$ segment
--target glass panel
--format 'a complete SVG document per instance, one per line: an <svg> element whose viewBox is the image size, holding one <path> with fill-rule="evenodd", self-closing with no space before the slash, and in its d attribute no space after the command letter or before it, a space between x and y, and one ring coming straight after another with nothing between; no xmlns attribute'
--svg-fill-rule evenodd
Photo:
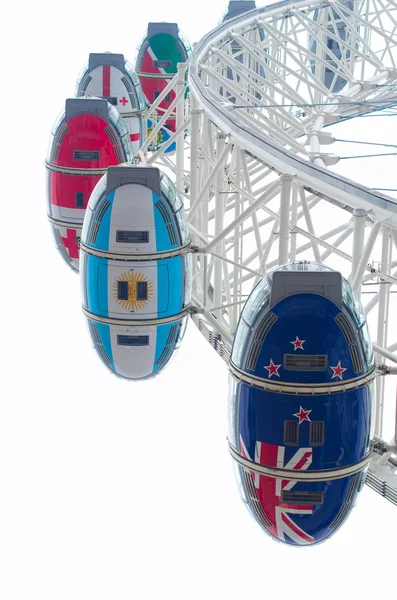
<svg viewBox="0 0 397 600"><path fill-rule="evenodd" d="M94 210L98 202L106 193L106 184L107 178L105 174L98 182L94 188L90 196L89 203L89 207L93 210Z"/></svg>
<svg viewBox="0 0 397 600"><path fill-rule="evenodd" d="M186 317L180 321L179 332L178 330L178 335L175 346L176 349L180 347L183 338L186 330L188 321L188 317Z"/></svg>
<svg viewBox="0 0 397 600"><path fill-rule="evenodd" d="M47 150L47 154L46 157L48 162L50 162L51 158L52 149L55 139L55 135L65 118L65 112L63 108L62 110L58 115L53 126Z"/></svg>
<svg viewBox="0 0 397 600"><path fill-rule="evenodd" d="M342 297L343 301L354 318L358 326L360 326L364 323L365 319L365 314L363 308L359 299L357 295L349 283L342 277Z"/></svg>
<svg viewBox="0 0 397 600"><path fill-rule="evenodd" d="M232 353L232 362L238 367L242 368L243 360L245 356L245 350L251 334L251 327L241 318L237 329L234 341Z"/></svg>
<svg viewBox="0 0 397 600"><path fill-rule="evenodd" d="M252 327L260 312L264 310L265 306L269 304L270 300L270 286L267 277L264 277L257 285L251 293L244 307L242 314L245 321Z"/></svg>
<svg viewBox="0 0 397 600"><path fill-rule="evenodd" d="M365 321L359 330L359 333L361 330L361 338L363 342L363 346L366 362L368 367L371 367L373 364L373 359L374 361L373 354L372 343L369 335L368 326Z"/></svg>
<svg viewBox="0 0 397 600"><path fill-rule="evenodd" d="M126 72L132 80L137 98L138 102L138 109L142 110L147 104L145 96L143 93L140 81L138 76L136 72L128 61L125 61L125 68Z"/></svg>
<svg viewBox="0 0 397 600"><path fill-rule="evenodd" d="M174 184L166 174L162 172L161 183L161 190L163 194L164 194L171 204L174 210L177 211L183 207L183 203L176 188Z"/></svg>
<svg viewBox="0 0 397 600"><path fill-rule="evenodd" d="M178 34L180 41L184 47L188 56L189 56L191 52L191 48L190 43L182 31L179 28Z"/></svg>
<svg viewBox="0 0 397 600"><path fill-rule="evenodd" d="M247 506L248 502L247 496L245 490L245 486L243 482L244 476L244 471L242 467L239 467L237 463L233 460L233 469L235 476L236 482L241 500L246 504Z"/></svg>
<svg viewBox="0 0 397 600"><path fill-rule="evenodd" d="M240 390L241 386L235 379L229 376L228 388L228 437L229 441L234 448L238 449L237 428L238 395Z"/></svg>
<svg viewBox="0 0 397 600"><path fill-rule="evenodd" d="M180 232L182 245L183 245L187 244L190 240L190 234L188 225L184 209L182 207L180 210L176 212L176 217Z"/></svg>
<svg viewBox="0 0 397 600"><path fill-rule="evenodd" d="M183 308L187 307L191 301L192 289L192 256L189 252L184 258L184 266L185 270L184 283L184 291Z"/></svg>
<svg viewBox="0 0 397 600"><path fill-rule="evenodd" d="M75 95L75 97L78 97L78 92L80 83L83 79L83 78L86 74L88 70L88 63L86 62L81 70L76 82Z"/></svg>
<svg viewBox="0 0 397 600"><path fill-rule="evenodd" d="M132 147L130 143L130 139L128 130L125 123L123 119L118 112L116 108L111 105L108 105L109 109L109 114L110 120L112 124L116 129L120 137L122 147L126 156L126 161L132 161L133 159Z"/></svg>

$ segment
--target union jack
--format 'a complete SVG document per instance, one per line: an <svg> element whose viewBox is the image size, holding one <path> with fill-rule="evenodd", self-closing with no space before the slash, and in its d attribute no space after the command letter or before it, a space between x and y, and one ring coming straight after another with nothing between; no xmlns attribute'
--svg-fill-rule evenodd
<svg viewBox="0 0 397 600"><path fill-rule="evenodd" d="M295 542L300 545L312 544L315 540L296 524L290 515L296 515L313 514L313 506L306 505L288 504L281 502L281 490L290 490L296 485L297 481L270 477L251 471L245 475L247 491L251 501L250 505L254 513L271 534L285 542L285 535ZM285 447L257 441L255 447L255 453L254 462L260 464L280 469L297 470L307 470L312 462L312 448L299 448L289 461L285 464ZM252 460L240 435L240 450L242 457ZM246 478L250 478L254 485L250 485Z"/></svg>

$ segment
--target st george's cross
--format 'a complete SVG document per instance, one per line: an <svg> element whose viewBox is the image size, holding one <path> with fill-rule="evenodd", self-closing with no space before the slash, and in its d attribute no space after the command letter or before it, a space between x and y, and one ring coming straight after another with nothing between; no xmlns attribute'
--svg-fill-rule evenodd
<svg viewBox="0 0 397 600"><path fill-rule="evenodd" d="M62 241L65 247L69 252L70 258L75 259L79 259L79 246L77 234L76 230L67 228L66 231L66 237L62 237Z"/></svg>
<svg viewBox="0 0 397 600"><path fill-rule="evenodd" d="M254 486L249 493L252 505L257 505L258 500L265 517L264 521L269 532L279 539L285 542L285 535L299 545L311 544L316 540L304 531L293 519L293 515L313 515L313 506L286 503L281 501L282 491L291 489L296 485L297 481L271 477L250 471L249 476L253 478ZM253 462L275 468L298 471L307 470L312 462L312 448L300 448L286 463L285 458L285 447L257 441L255 447L255 456ZM242 437L240 435L240 453L245 458L252 461L244 444Z"/></svg>

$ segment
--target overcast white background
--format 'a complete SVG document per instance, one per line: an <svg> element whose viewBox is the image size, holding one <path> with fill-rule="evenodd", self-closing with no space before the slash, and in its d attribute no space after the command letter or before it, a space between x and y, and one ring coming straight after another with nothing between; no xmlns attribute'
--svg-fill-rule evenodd
<svg viewBox="0 0 397 600"><path fill-rule="evenodd" d="M80 307L79 278L66 267L55 249L46 217L44 158L52 125L66 98L72 96L76 79L90 52L122 52L131 60L149 21L176 21L192 43L214 27L226 7L226 0L126 2L9 2L2 8L1 63L1 271L0 486L0 600L124 600L250 598L355 598L389 594L395 586L394 570L383 571L389 551L395 564L397 509L366 487L358 505L341 532L319 547L295 549L273 542L246 513L235 487L226 441L227 368L191 323L181 349L169 368L153 381L134 384L110 376L91 347ZM395 187L396 159L389 164L394 179L386 181L378 163L367 162L363 171L374 176L367 184ZM394 119L386 119L388 141L396 127ZM369 119L354 134L368 135Z"/></svg>

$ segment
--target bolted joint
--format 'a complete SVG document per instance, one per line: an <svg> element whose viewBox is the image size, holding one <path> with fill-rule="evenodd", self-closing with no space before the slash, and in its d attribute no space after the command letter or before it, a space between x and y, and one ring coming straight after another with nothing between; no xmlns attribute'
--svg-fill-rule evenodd
<svg viewBox="0 0 397 600"><path fill-rule="evenodd" d="M306 132L307 139L305 143L305 145L309 145L310 143L310 138L315 135L318 139L320 145L327 145L331 144L335 142L335 139L330 132L326 132L322 131L318 132L314 131L309 131L311 132Z"/></svg>
<svg viewBox="0 0 397 600"><path fill-rule="evenodd" d="M377 88L379 84L362 81L358 81L357 84L360 85L361 89L361 91L369 91Z"/></svg>
<svg viewBox="0 0 397 600"><path fill-rule="evenodd" d="M353 211L353 216L356 217L366 217L368 212L364 209L360 208L355 208Z"/></svg>
<svg viewBox="0 0 397 600"><path fill-rule="evenodd" d="M324 162L325 166L329 166L337 164L340 161L340 157L334 154L322 153L309 153L310 158L313 163L316 159L320 159Z"/></svg>
<svg viewBox="0 0 397 600"><path fill-rule="evenodd" d="M280 181L283 182L292 182L294 180L294 176L286 173L280 176Z"/></svg>
<svg viewBox="0 0 397 600"><path fill-rule="evenodd" d="M397 69L389 68L388 70L387 68L388 80L393 80L397 79Z"/></svg>
<svg viewBox="0 0 397 600"><path fill-rule="evenodd" d="M204 309L202 308L196 307L198 306L191 305L189 308L189 313L192 315L198 314L202 314L204 313Z"/></svg>
<svg viewBox="0 0 397 600"><path fill-rule="evenodd" d="M377 364L376 367L376 373L381 376L389 375L390 373L390 369L388 365L384 364Z"/></svg>

